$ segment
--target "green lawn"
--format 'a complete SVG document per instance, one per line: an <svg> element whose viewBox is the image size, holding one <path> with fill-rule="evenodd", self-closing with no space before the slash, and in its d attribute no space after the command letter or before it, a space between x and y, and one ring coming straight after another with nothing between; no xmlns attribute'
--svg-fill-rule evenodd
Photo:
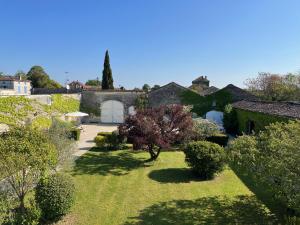
<svg viewBox="0 0 300 225"><path fill-rule="evenodd" d="M185 165L183 152L162 152L157 162L148 164L144 162L148 157L148 153L128 151L89 152L77 160L75 167L71 173L74 177L77 189L76 202L71 214L66 217L66 224L103 225L109 225L120 224L129 225L142 224L146 225L175 224L181 225L200 224L274 224L274 218L269 211L248 189L231 170L227 169L212 181L202 181L196 178Z"/></svg>

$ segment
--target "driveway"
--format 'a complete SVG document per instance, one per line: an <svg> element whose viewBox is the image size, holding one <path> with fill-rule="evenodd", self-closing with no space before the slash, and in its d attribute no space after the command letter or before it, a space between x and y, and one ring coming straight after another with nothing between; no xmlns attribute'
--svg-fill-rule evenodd
<svg viewBox="0 0 300 225"><path fill-rule="evenodd" d="M80 139L77 144L77 148L74 154L73 155L78 157L82 155L88 151L91 148L95 146L95 144L93 140L95 136L96 136L98 132L109 132L113 131L117 129L117 127L116 125L96 124L84 124L82 125L83 129L81 132Z"/></svg>

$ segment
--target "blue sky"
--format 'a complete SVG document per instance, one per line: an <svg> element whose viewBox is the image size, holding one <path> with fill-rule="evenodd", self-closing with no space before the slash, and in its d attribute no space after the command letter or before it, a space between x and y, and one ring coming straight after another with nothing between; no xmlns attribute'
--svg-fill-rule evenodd
<svg viewBox="0 0 300 225"><path fill-rule="evenodd" d="M296 72L300 71L300 1L278 0L253 0L249 1L233 0L114 0L105 1L94 0L0 0L0 71L13 74L18 70L28 71L32 65L41 65L52 78L64 84L67 77L71 80L78 80L85 81L102 75L103 61L105 50L109 48L115 86L123 85L127 88L140 87L145 83L162 85L174 81L185 86L189 86L193 79L200 75L206 75L211 81L211 85L222 87L231 83L242 87L245 79L256 76L258 72L272 72L277 73Z"/></svg>

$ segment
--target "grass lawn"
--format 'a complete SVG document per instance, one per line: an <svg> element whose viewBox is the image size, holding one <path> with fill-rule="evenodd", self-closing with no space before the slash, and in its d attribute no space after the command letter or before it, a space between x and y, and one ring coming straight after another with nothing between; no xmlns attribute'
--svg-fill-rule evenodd
<svg viewBox="0 0 300 225"><path fill-rule="evenodd" d="M248 189L231 170L227 169L212 181L202 181L196 178L187 167L184 161L184 154L180 152L162 152L157 161L151 164L143 162L149 157L148 153L123 150L110 152L89 152L77 160L75 167L71 172L75 180L77 191L76 202L71 213L67 216L62 224L107 225L121 224L128 225L142 224L146 225L175 224L181 225L200 224L275 224L274 217L269 211Z"/></svg>

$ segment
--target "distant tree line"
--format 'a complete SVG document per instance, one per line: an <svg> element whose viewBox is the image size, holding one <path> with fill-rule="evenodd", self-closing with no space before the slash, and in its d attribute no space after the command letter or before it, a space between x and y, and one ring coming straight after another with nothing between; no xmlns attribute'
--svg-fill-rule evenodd
<svg viewBox="0 0 300 225"><path fill-rule="evenodd" d="M295 74L289 73L285 75L268 73L262 72L264 73L259 73L257 77L249 79L245 82L245 84L250 92L259 97L263 100L272 101L300 101L300 74Z"/></svg>

